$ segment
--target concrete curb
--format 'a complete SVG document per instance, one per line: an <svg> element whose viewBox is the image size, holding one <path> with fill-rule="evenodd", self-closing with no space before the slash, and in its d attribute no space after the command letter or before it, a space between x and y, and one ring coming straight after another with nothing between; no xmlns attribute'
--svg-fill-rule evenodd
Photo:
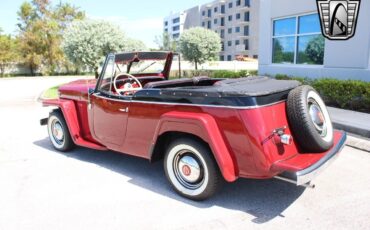
<svg viewBox="0 0 370 230"><path fill-rule="evenodd" d="M346 124L335 121L332 122L335 129L346 131L346 132L358 135L366 138L370 138L370 130L354 126L353 126L350 124L346 123Z"/></svg>
<svg viewBox="0 0 370 230"><path fill-rule="evenodd" d="M361 137L370 138L370 114L364 113L348 110L341 109L330 107L328 107L328 108L334 128L337 129L345 131L349 133L350 133L361 136Z"/></svg>
<svg viewBox="0 0 370 230"><path fill-rule="evenodd" d="M366 139L359 138L349 135L347 137L346 145L360 150L365 151L370 153L370 140Z"/></svg>

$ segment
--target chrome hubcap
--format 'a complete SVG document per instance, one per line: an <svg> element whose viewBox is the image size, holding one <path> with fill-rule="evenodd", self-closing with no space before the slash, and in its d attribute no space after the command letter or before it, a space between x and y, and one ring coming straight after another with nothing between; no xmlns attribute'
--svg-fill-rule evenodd
<svg viewBox="0 0 370 230"><path fill-rule="evenodd" d="M315 101L311 100L310 99L308 108L309 110L309 114L312 121L316 129L320 134L322 136L326 136L327 130L326 121L322 111L320 107Z"/></svg>
<svg viewBox="0 0 370 230"><path fill-rule="evenodd" d="M195 189L199 188L202 184L204 179L204 176L202 164L201 164L199 159L193 153L186 151L180 151L177 155L174 160L174 171L175 175L180 183L187 188L191 189Z"/></svg>
<svg viewBox="0 0 370 230"><path fill-rule="evenodd" d="M64 135L62 126L59 121L54 121L52 125L52 133L54 140L60 144L62 143L64 139Z"/></svg>
<svg viewBox="0 0 370 230"><path fill-rule="evenodd" d="M198 163L193 157L189 156L185 156L181 158L179 162L179 168L180 176L185 180L188 182L193 183L199 180L200 176L200 167Z"/></svg>

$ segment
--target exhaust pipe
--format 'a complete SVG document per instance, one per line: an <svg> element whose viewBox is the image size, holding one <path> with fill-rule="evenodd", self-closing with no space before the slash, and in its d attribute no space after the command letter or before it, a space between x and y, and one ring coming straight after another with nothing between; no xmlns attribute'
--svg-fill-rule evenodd
<svg viewBox="0 0 370 230"><path fill-rule="evenodd" d="M315 188L315 184L311 184L311 182L305 183L307 184L297 185L297 181L294 180L286 177L280 176L276 176L273 178L283 181L293 184L294 184L298 186L302 186L308 188L313 189Z"/></svg>

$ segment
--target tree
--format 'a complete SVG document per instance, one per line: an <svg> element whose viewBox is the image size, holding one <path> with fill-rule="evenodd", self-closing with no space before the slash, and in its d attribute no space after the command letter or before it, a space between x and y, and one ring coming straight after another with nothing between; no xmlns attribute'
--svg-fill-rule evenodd
<svg viewBox="0 0 370 230"><path fill-rule="evenodd" d="M218 59L219 52L221 51L221 40L220 36L216 33L210 30L205 29L200 27L196 27L188 30L184 32L180 38L180 50L186 60L193 62L197 71L198 67L198 64L202 64L207 61L216 60Z"/></svg>
<svg viewBox="0 0 370 230"><path fill-rule="evenodd" d="M84 21L76 21L69 26L64 35L63 49L66 55L71 62L78 66L91 68L89 70L94 70L96 78L99 76L98 67L104 57L110 53L120 51L139 51L145 49L145 45L140 41L132 39L126 38L122 30L117 26L108 22L96 20L86 20Z"/></svg>
<svg viewBox="0 0 370 230"><path fill-rule="evenodd" d="M22 50L23 61L28 65L33 75L40 66L46 67L43 73L50 73L55 72L56 68L64 61L64 54L61 48L62 36L63 32L69 23L70 23L74 20L84 18L84 13L69 4L61 3L54 7L49 0L34 0L30 2L32 3L26 2L22 4L18 13L18 27L20 31L19 37L20 47Z"/></svg>
<svg viewBox="0 0 370 230"><path fill-rule="evenodd" d="M305 52L310 60L311 62L312 60L313 64L323 64L324 55L325 45L325 40L323 36L317 36L309 41L307 46Z"/></svg>
<svg viewBox="0 0 370 230"><path fill-rule="evenodd" d="M17 61L18 57L17 47L16 40L10 36L4 35L0 35L0 71L1 77L3 77L5 72L5 69L10 65Z"/></svg>
<svg viewBox="0 0 370 230"><path fill-rule="evenodd" d="M177 42L172 40L170 34L166 32L165 31L162 35L158 36L156 36L154 41L158 46L160 50L171 51L176 51L177 49Z"/></svg>
<svg viewBox="0 0 370 230"><path fill-rule="evenodd" d="M124 38L124 44L120 51L142 51L147 49L145 44L140 40L138 40L130 38Z"/></svg>

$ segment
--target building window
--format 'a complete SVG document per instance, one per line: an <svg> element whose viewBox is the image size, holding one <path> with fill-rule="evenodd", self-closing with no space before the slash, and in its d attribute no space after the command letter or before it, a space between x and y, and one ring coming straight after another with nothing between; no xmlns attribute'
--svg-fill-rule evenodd
<svg viewBox="0 0 370 230"><path fill-rule="evenodd" d="M240 6L241 4L241 0L237 0L236 2L236 6Z"/></svg>
<svg viewBox="0 0 370 230"><path fill-rule="evenodd" d="M240 27L235 27L235 32L238 33L240 32Z"/></svg>
<svg viewBox="0 0 370 230"><path fill-rule="evenodd" d="M205 16L206 12L204 11L202 11L202 16Z"/></svg>
<svg viewBox="0 0 370 230"><path fill-rule="evenodd" d="M249 26L244 26L244 36L249 36Z"/></svg>
<svg viewBox="0 0 370 230"><path fill-rule="evenodd" d="M178 23L180 22L180 18L179 17L174 19L173 20L173 24Z"/></svg>
<svg viewBox="0 0 370 230"><path fill-rule="evenodd" d="M244 41L244 46L245 50L249 50L249 41L250 40L246 39Z"/></svg>
<svg viewBox="0 0 370 230"><path fill-rule="evenodd" d="M232 46L232 41L228 41L228 45L229 47Z"/></svg>
<svg viewBox="0 0 370 230"><path fill-rule="evenodd" d="M313 14L309 15L299 16L276 20L273 23L273 39L272 62L280 64L304 64L321 65L323 64L325 45L325 40L321 33L320 23L318 14Z"/></svg>
<svg viewBox="0 0 370 230"><path fill-rule="evenodd" d="M225 46L224 42L221 42L221 51L224 51L225 50Z"/></svg>
<svg viewBox="0 0 370 230"><path fill-rule="evenodd" d="M258 55L253 55L253 57L254 59L258 59Z"/></svg>
<svg viewBox="0 0 370 230"><path fill-rule="evenodd" d="M180 26L175 26L171 29L174 31L178 31L180 28Z"/></svg>
<svg viewBox="0 0 370 230"><path fill-rule="evenodd" d="M232 8L233 7L233 3L231 1L228 5L229 8Z"/></svg>
<svg viewBox="0 0 370 230"><path fill-rule="evenodd" d="M218 12L218 7L215 7L214 10L215 13Z"/></svg>
<svg viewBox="0 0 370 230"><path fill-rule="evenodd" d="M168 31L167 27L164 31L167 33Z"/></svg>
<svg viewBox="0 0 370 230"><path fill-rule="evenodd" d="M232 15L229 15L228 17L228 21L232 21Z"/></svg>
<svg viewBox="0 0 370 230"><path fill-rule="evenodd" d="M224 56L222 54L220 57L220 61L224 61Z"/></svg>
<svg viewBox="0 0 370 230"><path fill-rule="evenodd" d="M167 26L168 26L168 21L165 21L164 25Z"/></svg>
<svg viewBox="0 0 370 230"><path fill-rule="evenodd" d="M202 27L205 27L205 22L202 22Z"/></svg>
<svg viewBox="0 0 370 230"><path fill-rule="evenodd" d="M232 32L232 28L228 28L228 34L231 34Z"/></svg>
<svg viewBox="0 0 370 230"><path fill-rule="evenodd" d="M174 34L173 35L173 39L178 39L180 36L180 34L178 33Z"/></svg>
<svg viewBox="0 0 370 230"><path fill-rule="evenodd" d="M221 5L221 13L224 14L225 14L225 5Z"/></svg>
<svg viewBox="0 0 370 230"><path fill-rule="evenodd" d="M217 24L218 22L218 20L216 19L214 19L214 24Z"/></svg>
<svg viewBox="0 0 370 230"><path fill-rule="evenodd" d="M238 14L237 12L236 17L237 20L241 18L241 16L239 12Z"/></svg>
<svg viewBox="0 0 370 230"><path fill-rule="evenodd" d="M220 35L221 39L224 39L225 37L225 30L223 29L220 30Z"/></svg>
<svg viewBox="0 0 370 230"><path fill-rule="evenodd" d="M207 16L210 17L212 16L212 12L211 9L208 9L208 12Z"/></svg>
<svg viewBox="0 0 370 230"><path fill-rule="evenodd" d="M220 24L221 26L225 26L225 18L223 16L221 19L221 23Z"/></svg>
<svg viewBox="0 0 370 230"><path fill-rule="evenodd" d="M249 22L250 20L250 12L245 12L244 16L244 20L245 22Z"/></svg>
<svg viewBox="0 0 370 230"><path fill-rule="evenodd" d="M211 29L211 21L208 21L207 24L207 28L210 29Z"/></svg>
<svg viewBox="0 0 370 230"><path fill-rule="evenodd" d="M250 0L245 0L245 6L250 7Z"/></svg>
<svg viewBox="0 0 370 230"><path fill-rule="evenodd" d="M227 58L228 61L232 61L232 56L230 55L228 55Z"/></svg>
<svg viewBox="0 0 370 230"><path fill-rule="evenodd" d="M237 45L235 46L240 45L240 40L235 40L235 45Z"/></svg>

